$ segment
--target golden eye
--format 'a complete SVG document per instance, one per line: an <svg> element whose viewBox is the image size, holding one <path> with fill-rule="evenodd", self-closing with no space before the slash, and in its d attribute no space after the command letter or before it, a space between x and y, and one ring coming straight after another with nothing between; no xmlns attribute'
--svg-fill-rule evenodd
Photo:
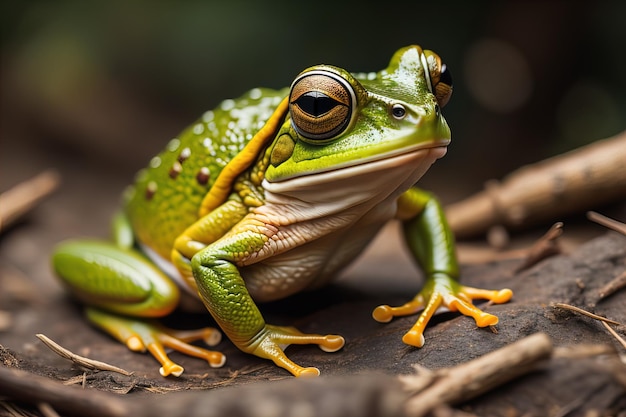
<svg viewBox="0 0 626 417"><path fill-rule="evenodd" d="M314 70L305 73L296 78L292 85L289 102L292 125L298 134L304 138L316 141L325 141L339 135L350 125L355 109L356 98L352 87L345 79L334 73L322 70Z"/></svg>
<svg viewBox="0 0 626 417"><path fill-rule="evenodd" d="M435 96L440 107L445 107L451 96L453 87L452 78L450 72L437 54L429 50L424 50L423 61L425 64L427 73L427 77L429 77L429 87Z"/></svg>

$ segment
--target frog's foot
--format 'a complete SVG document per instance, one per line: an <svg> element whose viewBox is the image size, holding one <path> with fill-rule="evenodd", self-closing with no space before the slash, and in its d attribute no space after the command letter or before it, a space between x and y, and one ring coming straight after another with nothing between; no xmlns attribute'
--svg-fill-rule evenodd
<svg viewBox="0 0 626 417"><path fill-rule="evenodd" d="M332 335L305 334L292 327L266 325L251 341L238 347L244 351L266 359L270 359L277 365L287 370L297 377L304 376L317 376L321 373L316 367L302 367L296 364L285 355L284 349L292 344L317 344L323 351L330 352L334 352L340 350L346 342L342 336Z"/></svg>
<svg viewBox="0 0 626 417"><path fill-rule="evenodd" d="M213 328L205 328L188 331L179 331L165 328L157 324L139 319L120 316L95 309L89 308L86 313L89 320L126 345L130 350L142 352L149 351L162 365L159 371L162 376L173 375L179 377L185 369L171 360L165 352L165 348L170 348L185 354L206 360L211 367L222 367L226 360L222 353L208 350L187 343L198 340L203 340L209 345L216 345L221 339L221 333Z"/></svg>
<svg viewBox="0 0 626 417"><path fill-rule="evenodd" d="M411 315L423 310L415 325L403 337L403 343L421 348L425 342L423 334L426 326L433 315L441 306L453 311L458 311L467 316L471 316L475 320L477 327L484 327L498 324L498 318L494 315L484 312L472 304L473 299L486 299L498 304L508 302L513 294L510 289L496 290L487 290L464 286L460 285L451 278L445 275L437 275L431 279L414 299L403 305L396 307L385 305L378 306L372 313L374 319L380 322L390 322L393 317Z"/></svg>

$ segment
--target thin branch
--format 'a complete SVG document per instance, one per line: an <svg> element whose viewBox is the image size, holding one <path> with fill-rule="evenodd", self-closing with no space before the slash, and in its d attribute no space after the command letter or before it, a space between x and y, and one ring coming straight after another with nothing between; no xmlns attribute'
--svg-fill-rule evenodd
<svg viewBox="0 0 626 417"><path fill-rule="evenodd" d="M49 348L58 355L71 361L83 367L91 370L110 371L119 373L128 376L132 375L132 373L118 367L102 362L83 357L72 352L61 346L43 334L37 334L36 336Z"/></svg>
<svg viewBox="0 0 626 417"><path fill-rule="evenodd" d="M23 182L0 194L0 233L4 230L11 224L33 208L43 199L54 191L58 186L60 182L60 176L54 171L46 171L33 178Z"/></svg>
<svg viewBox="0 0 626 417"><path fill-rule="evenodd" d="M562 347L555 347L552 357L557 358L578 359L598 356L603 355L614 355L616 352L613 346L606 344L577 344L572 346Z"/></svg>
<svg viewBox="0 0 626 417"><path fill-rule="evenodd" d="M615 136L604 140L595 141L591 144L571 151L515 170L499 181L491 181L486 184L485 189L445 208L448 222L458 239L482 234L494 225L501 225L509 229L519 229L538 222L561 217L568 214L590 209L612 201L622 201L626 191L626 170L623 165L626 160L626 130ZM591 171L594 175L587 175Z"/></svg>
<svg viewBox="0 0 626 417"><path fill-rule="evenodd" d="M37 405L40 412L41 412L44 417L60 417L60 416L49 403L41 403Z"/></svg>
<svg viewBox="0 0 626 417"><path fill-rule="evenodd" d="M553 349L551 340L546 334L537 333L474 360L455 367L426 373L425 376L429 381L428 385L412 379L425 377L421 374L400 377L406 386L419 388L418 392L412 391L416 394L407 401L406 408L407 414L415 417L424 416L442 404L456 404L470 399L532 370L541 361L549 357Z"/></svg>
<svg viewBox="0 0 626 417"><path fill-rule="evenodd" d="M461 263L470 264L478 264L496 261L515 260L523 260L522 264L516 269L517 273L532 266L542 260L550 256L557 254L561 252L557 239L563 234L563 223L557 222L541 237L534 242L530 247L503 251L490 248L479 248L469 245L461 243L457 244L459 259Z"/></svg>
<svg viewBox="0 0 626 417"><path fill-rule="evenodd" d="M625 340L615 332L615 330L610 327L607 323L603 321L603 324L607 329L618 341L626 350L626 340Z"/></svg>
<svg viewBox="0 0 626 417"><path fill-rule="evenodd" d="M609 282L598 290L598 301L603 299L623 288L626 287L626 270L624 272Z"/></svg>
<svg viewBox="0 0 626 417"><path fill-rule="evenodd" d="M527 252L525 260L515 271L517 273L529 268L547 257L560 253L560 249L557 240L563 233L563 222L557 222L551 226L551 227Z"/></svg>
<svg viewBox="0 0 626 417"><path fill-rule="evenodd" d="M623 223L603 215L593 211L589 211L587 214L587 218L592 221L615 231L624 235L626 235L626 223Z"/></svg>
<svg viewBox="0 0 626 417"><path fill-rule="evenodd" d="M592 313L585 310L584 309L567 304L563 303L555 303L554 306L575 312L603 322L610 323L616 325L621 325L621 323Z"/></svg>
<svg viewBox="0 0 626 417"><path fill-rule="evenodd" d="M23 413L12 404L8 402L4 401L0 401L0 411L3 409L7 412L10 417L28 417L27 414Z"/></svg>
<svg viewBox="0 0 626 417"><path fill-rule="evenodd" d="M138 415L135 410L128 410L132 405L124 402L114 394L93 390L85 390L75 387L64 386L57 381L16 369L8 368L0 366L0 391L9 399L35 405L46 402L59 411L71 415L97 415L105 417L121 417L131 415Z"/></svg>

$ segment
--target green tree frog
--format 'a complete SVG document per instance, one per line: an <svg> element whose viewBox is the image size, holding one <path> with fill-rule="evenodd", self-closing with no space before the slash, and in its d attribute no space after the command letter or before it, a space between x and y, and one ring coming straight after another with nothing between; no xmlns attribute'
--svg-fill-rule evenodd
<svg viewBox="0 0 626 417"><path fill-rule="evenodd" d="M375 73L353 74L331 65L316 65L301 72L287 90L254 89L236 100L226 100L180 134L138 174L135 183L125 191L123 211L114 218L114 241L70 241L59 244L51 258L56 273L85 307L88 319L136 352L148 350L161 364L161 375L180 375L184 369L167 356L165 347L207 360L211 367L224 365L225 355L189 343L202 338L210 345L219 342L222 333L212 327L184 332L159 327L152 319L168 315L180 304L184 290L200 300L227 337L241 350L270 360L296 376L319 375L318 368L298 366L283 351L289 344L314 344L331 353L342 348L345 340L339 335L304 334L297 329L267 324L257 305L322 285L355 258L388 220L401 219L409 248L426 275L425 286L413 299L398 307L380 306L373 310L373 319L384 323L394 317L422 313L402 339L408 345L422 347L426 323L440 306L473 317L479 327L497 324L498 318L473 306L472 299L480 298L503 304L513 296L511 290L483 290L460 285L453 237L438 201L429 193L414 186L435 160L444 156L452 135L441 111L452 93L451 75L436 53L411 45L395 52L387 68Z"/></svg>

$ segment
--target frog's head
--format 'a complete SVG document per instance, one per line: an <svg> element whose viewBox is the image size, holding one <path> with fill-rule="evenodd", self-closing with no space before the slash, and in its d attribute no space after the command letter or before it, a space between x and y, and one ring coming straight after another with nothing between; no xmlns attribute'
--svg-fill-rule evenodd
<svg viewBox="0 0 626 417"><path fill-rule="evenodd" d="M361 74L351 74L342 69L326 65L314 66L302 72L292 84L289 97L289 114L269 150L269 163L264 178L271 183L363 165L424 149L441 148L440 157L445 153L445 148L450 141L450 130L441 112L451 95L452 87L451 76L437 54L411 45L396 52L387 68L377 73Z"/></svg>

